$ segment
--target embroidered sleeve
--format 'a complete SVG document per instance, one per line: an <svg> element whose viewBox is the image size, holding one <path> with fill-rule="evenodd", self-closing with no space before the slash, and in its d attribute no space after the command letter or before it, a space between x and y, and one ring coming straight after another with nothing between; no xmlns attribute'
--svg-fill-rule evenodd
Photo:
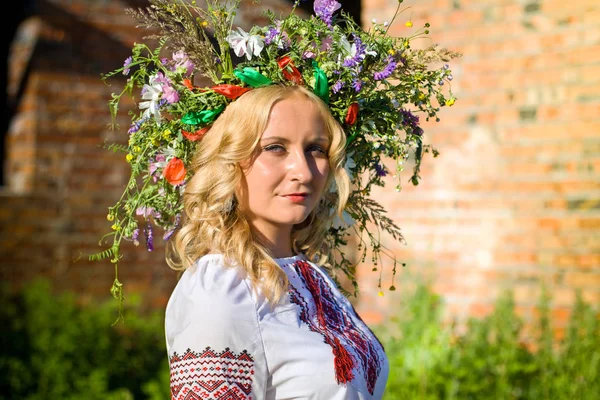
<svg viewBox="0 0 600 400"><path fill-rule="evenodd" d="M165 323L167 346L170 368L170 376L172 400L195 399L262 399L266 388L267 367L257 320L255 304L247 284L235 268L224 268L221 256L205 256L196 265L185 272L174 290L167 307Z"/></svg>

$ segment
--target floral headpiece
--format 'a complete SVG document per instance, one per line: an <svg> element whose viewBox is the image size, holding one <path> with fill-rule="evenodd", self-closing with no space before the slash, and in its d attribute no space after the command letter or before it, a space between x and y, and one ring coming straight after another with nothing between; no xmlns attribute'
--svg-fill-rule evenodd
<svg viewBox="0 0 600 400"><path fill-rule="evenodd" d="M314 16L306 19L296 15L297 0L290 15L280 19L267 10L268 26L252 26L249 32L232 26L240 0L229 1L207 0L205 9L182 0L150 0L150 7L128 11L142 26L156 32L146 38L157 39L157 47L153 49L137 42L123 66L103 76L104 80L121 73L129 77L121 94L114 94L109 106L114 120L121 96L142 88L137 110L131 110L132 122L127 146L111 144L110 149L122 151L131 167L131 176L121 199L109 209L108 218L112 226L112 244L107 250L89 257L93 260L108 258L116 265L120 258L120 242L125 239L138 244L143 235L149 252L153 249L153 226L162 227L164 240L168 240L178 226L183 207L181 197L191 172L187 168L202 137L229 103L253 88L279 83L303 85L309 88L325 102L346 133L346 169L353 183L353 189L342 219L338 218L329 231L328 244L334 253L333 267L342 270L351 280L357 293L353 265L341 249L352 233L360 238L361 261L365 259L367 248L371 248L375 266L384 250L378 237L383 230L395 239L403 240L399 227L386 215L383 207L370 197L372 186L384 186L383 177L389 173L383 161L388 157L396 162L397 190L401 190L400 173L412 153L415 163L410 182L418 184L422 155L431 151L435 157L438 151L424 144L418 114L424 114L426 119L435 118L440 107L452 105L455 100L450 90L445 94L443 85L453 79L447 63L459 54L434 46L416 50L411 48L411 40L428 34L429 23L410 37L398 38L386 34L399 13L401 0L390 23L377 24L365 31L340 9L340 4L334 0L314 0ZM111 294L123 302L122 285L116 276ZM209 87L195 87L193 76L208 78L214 84ZM171 58L160 58L164 50L170 50ZM239 58L236 66L232 52Z"/></svg>

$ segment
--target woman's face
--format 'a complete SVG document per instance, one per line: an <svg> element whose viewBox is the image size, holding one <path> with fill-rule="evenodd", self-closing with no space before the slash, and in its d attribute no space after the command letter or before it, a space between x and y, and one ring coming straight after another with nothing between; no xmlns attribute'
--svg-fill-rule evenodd
<svg viewBox="0 0 600 400"><path fill-rule="evenodd" d="M325 125L316 105L302 95L295 94L287 98L277 102L272 108L266 128L263 133L256 153L247 165L243 165L244 172L239 199L241 209L253 227L266 236L286 228L290 231L293 225L303 222L319 202L329 174L329 165L328 152L330 144Z"/></svg>

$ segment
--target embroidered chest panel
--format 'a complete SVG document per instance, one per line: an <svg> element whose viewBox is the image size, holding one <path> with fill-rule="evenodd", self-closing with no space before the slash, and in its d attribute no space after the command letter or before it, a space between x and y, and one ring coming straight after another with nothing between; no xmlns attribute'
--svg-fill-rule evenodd
<svg viewBox="0 0 600 400"><path fill-rule="evenodd" d="M300 307L300 318L312 331L322 335L325 343L331 346L334 357L334 364L336 379L339 384L344 384L353 380L357 374L361 374L366 380L368 392L372 395L383 364L383 350L378 340L353 310L349 302L344 306L337 301L329 282L322 274L305 261L298 261L290 266L297 275L304 290L292 278L290 288L290 301Z"/></svg>

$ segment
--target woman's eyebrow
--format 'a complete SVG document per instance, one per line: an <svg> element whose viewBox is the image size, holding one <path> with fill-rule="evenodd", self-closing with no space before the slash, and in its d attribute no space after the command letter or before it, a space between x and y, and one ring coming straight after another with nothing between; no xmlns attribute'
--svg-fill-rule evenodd
<svg viewBox="0 0 600 400"><path fill-rule="evenodd" d="M273 140L274 141L289 142L290 140L284 137L278 136L268 136L270 137L265 137L261 138L261 142L264 141L269 141Z"/></svg>
<svg viewBox="0 0 600 400"><path fill-rule="evenodd" d="M268 136L270 137L265 137L261 138L261 142L266 141L278 141L288 143L291 141L288 138L279 136ZM312 138L309 140L311 141L326 143L329 143L329 138L325 136L320 136Z"/></svg>

